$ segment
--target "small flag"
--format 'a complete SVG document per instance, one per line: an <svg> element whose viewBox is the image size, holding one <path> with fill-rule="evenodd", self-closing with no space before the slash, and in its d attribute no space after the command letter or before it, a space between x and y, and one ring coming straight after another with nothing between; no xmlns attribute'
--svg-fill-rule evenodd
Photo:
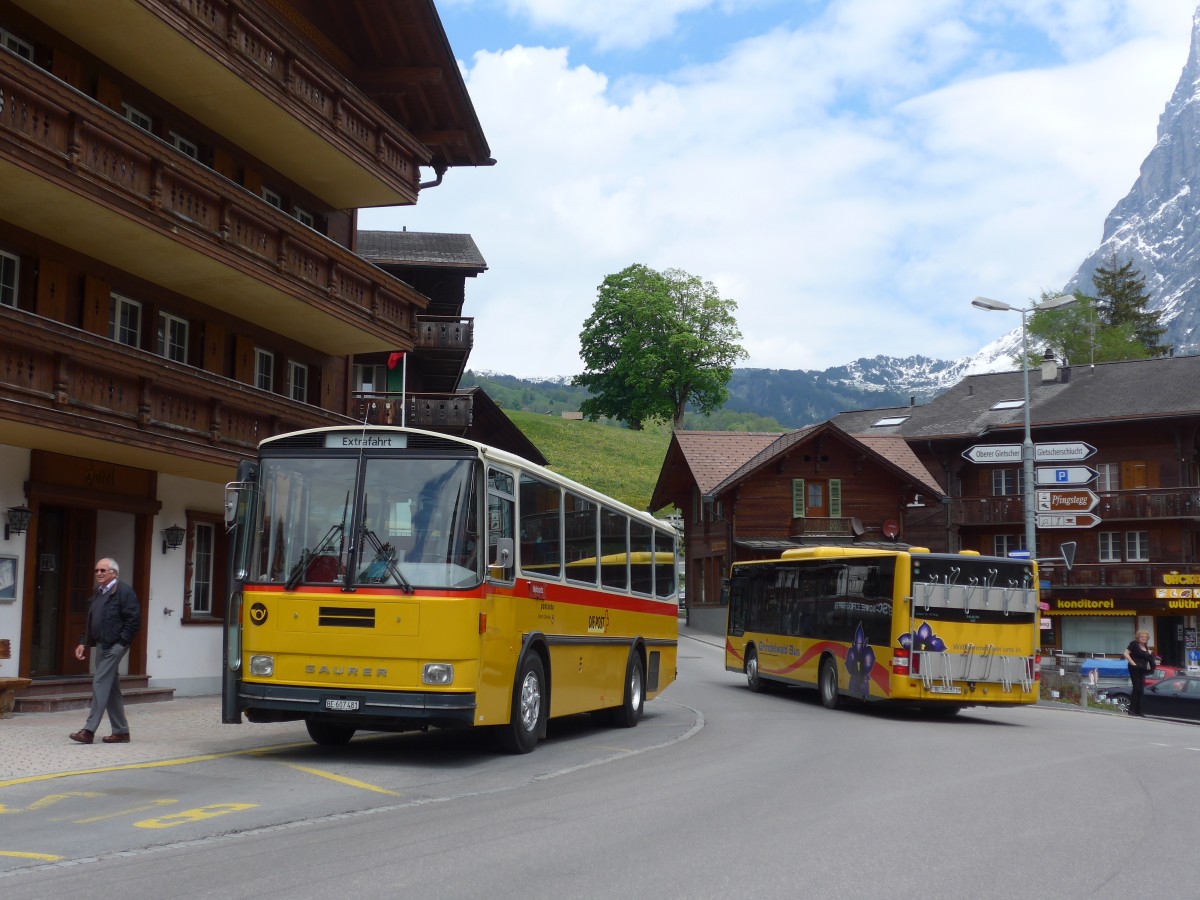
<svg viewBox="0 0 1200 900"><path fill-rule="evenodd" d="M387 366L389 370L394 370L404 357L404 352L393 352L388 356Z"/></svg>

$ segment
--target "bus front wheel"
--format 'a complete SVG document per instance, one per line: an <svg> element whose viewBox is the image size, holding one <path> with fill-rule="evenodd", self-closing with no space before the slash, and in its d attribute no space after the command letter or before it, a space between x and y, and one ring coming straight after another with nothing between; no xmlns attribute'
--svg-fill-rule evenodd
<svg viewBox="0 0 1200 900"><path fill-rule="evenodd" d="M501 726L500 737L502 747L509 753L522 754L531 752L537 744L546 713L546 700L544 668L540 656L535 652L528 652L522 660L514 685L510 721L507 726Z"/></svg>
<svg viewBox="0 0 1200 900"><path fill-rule="evenodd" d="M840 696L838 692L838 684L837 665L834 659L827 657L821 664L819 675L819 690L821 702L824 707L831 710L838 708L840 704Z"/></svg>
<svg viewBox="0 0 1200 900"><path fill-rule="evenodd" d="M308 718L305 723L311 739L317 744L323 746L342 746L349 742L357 730L353 726L317 721Z"/></svg>
<svg viewBox="0 0 1200 900"><path fill-rule="evenodd" d="M752 692L761 693L766 692L766 685L760 676L756 649L752 648L747 653L745 663L745 672L747 680L747 686Z"/></svg>
<svg viewBox="0 0 1200 900"><path fill-rule="evenodd" d="M643 712L645 695L643 668L640 655L635 651L630 652L624 684L623 704L619 707L611 708L609 712L609 723L615 727L630 728L636 726Z"/></svg>

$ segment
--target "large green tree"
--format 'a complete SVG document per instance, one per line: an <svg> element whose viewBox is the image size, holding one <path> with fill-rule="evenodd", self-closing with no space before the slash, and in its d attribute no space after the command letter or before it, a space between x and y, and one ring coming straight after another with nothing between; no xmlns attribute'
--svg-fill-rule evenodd
<svg viewBox="0 0 1200 900"><path fill-rule="evenodd" d="M636 263L608 277L598 286L596 303L579 336L585 371L572 382L588 388L592 394L580 407L588 419L611 417L638 429L647 421L669 421L680 431L688 404L704 415L725 404L734 363L746 356L734 315L736 301L721 297L714 285L678 269L658 271Z"/></svg>
<svg viewBox="0 0 1200 900"><path fill-rule="evenodd" d="M1028 324L1032 363L1040 362L1038 347L1048 347L1060 357L1080 364L1160 357L1169 352L1170 347L1159 343L1166 329L1158 324L1158 314L1145 309L1150 297L1145 292L1145 280L1130 262L1119 266L1114 255L1107 266L1099 266L1093 278L1097 296L1093 297L1078 291L1074 292L1074 302L1051 309L1038 309L1036 303ZM1041 303L1061 296L1055 292L1043 291Z"/></svg>

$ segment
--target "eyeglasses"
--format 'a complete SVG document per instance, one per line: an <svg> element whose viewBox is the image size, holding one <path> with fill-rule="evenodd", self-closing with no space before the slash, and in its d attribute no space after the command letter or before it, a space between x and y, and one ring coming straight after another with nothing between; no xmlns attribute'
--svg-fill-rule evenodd
<svg viewBox="0 0 1200 900"><path fill-rule="evenodd" d="M96 574L106 573L111 570L107 568L97 568L94 570Z"/></svg>

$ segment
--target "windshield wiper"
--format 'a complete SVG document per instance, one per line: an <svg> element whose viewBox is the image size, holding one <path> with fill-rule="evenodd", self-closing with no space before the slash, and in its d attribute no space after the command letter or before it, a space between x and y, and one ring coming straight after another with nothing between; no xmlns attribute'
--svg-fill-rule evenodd
<svg viewBox="0 0 1200 900"><path fill-rule="evenodd" d="M379 564L383 564L388 574L394 578L404 593L409 594L414 593L414 588L397 565L395 548L390 544L381 543L374 531L364 526L361 531L363 536L375 552L375 557L363 572L359 572L358 582L362 582L365 575ZM380 583L381 579L373 583Z"/></svg>
<svg viewBox="0 0 1200 900"><path fill-rule="evenodd" d="M344 533L345 512L342 522L334 523L327 532L315 546L315 549L304 548L298 561L292 569L285 584L285 590L292 591L302 580L306 580L306 573L311 562L318 556L337 553L340 557L340 549L333 545L333 540L335 536L340 538Z"/></svg>

